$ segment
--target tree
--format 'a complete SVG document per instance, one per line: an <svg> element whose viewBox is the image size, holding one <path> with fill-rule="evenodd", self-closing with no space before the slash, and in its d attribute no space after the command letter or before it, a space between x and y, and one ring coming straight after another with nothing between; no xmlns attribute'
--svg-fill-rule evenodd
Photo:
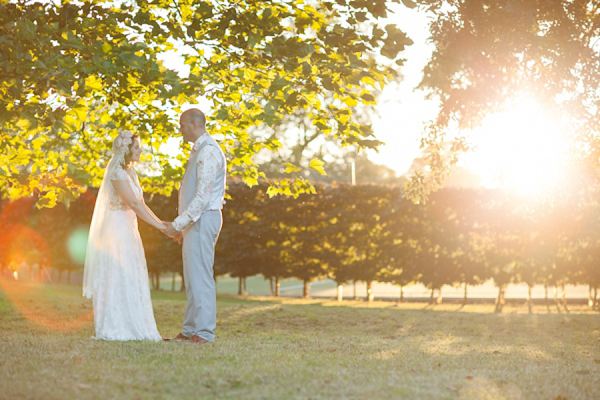
<svg viewBox="0 0 600 400"><path fill-rule="evenodd" d="M422 266L418 263L421 248L419 240L423 237L423 223L421 217L421 211L422 207L405 199L398 199L395 203L393 210L388 214L389 228L391 234L385 236L385 240L381 244L384 253L388 255L389 259L388 267L380 274L382 280L400 286L400 295L398 301L400 302L404 301L404 286L416 282L421 278Z"/></svg>
<svg viewBox="0 0 600 400"><path fill-rule="evenodd" d="M594 153L593 162L597 167L599 146L596 138L600 128L600 116L596 111L600 103L600 55L596 49L600 33L600 3L594 0L559 1L532 0L528 1L506 0L421 0L422 9L435 16L430 26L430 39L435 49L425 69L420 87L440 102L440 111L423 138L422 145L431 168L430 175L415 174L407 187L409 195L420 199L428 192L424 188L436 188L442 183L450 165L456 162L458 153L469 148L469 142L463 135L452 139L450 130L476 127L484 117L502 109L522 96L533 98L551 114L560 116L564 129L579 141L582 155Z"/></svg>
<svg viewBox="0 0 600 400"><path fill-rule="evenodd" d="M218 240L215 258L215 269L216 275L226 274L239 278L239 287L238 294L247 294L245 283L246 278L260 273L264 262L263 255L266 241L261 236L266 228L260 212L261 207L266 196L266 189L263 185L250 189L241 182L234 182L229 185L229 194L231 198L223 210L223 228Z"/></svg>
<svg viewBox="0 0 600 400"><path fill-rule="evenodd" d="M387 15L389 5L401 0L349 1L320 0L308 3L298 0L266 1L140 1L117 4L109 1L59 2L31 2L16 0L0 3L0 118L2 149L0 156L0 187L5 187L11 200L39 193L38 206L52 207L58 201L68 205L87 185L98 186L109 151L109 143L119 129L129 129L141 134L143 144L153 155L153 172L141 180L146 191L170 194L181 173L185 154L177 156L179 163L170 163L169 155L160 153L161 146L177 129L176 116L184 105L205 98L213 103L213 111L209 117L209 131L222 136L221 145L229 156L232 173L240 175L251 186L262 176L253 158L259 152L277 150L282 144L269 136L261 140L248 132L258 129L267 130L301 109L319 135L338 137L343 145L375 147L378 143L374 138L370 124L361 122L358 113L361 106L376 104L375 93L399 76L400 52L413 42L395 25L380 26L378 19ZM275 181L269 194L312 191L309 181L297 179L279 185ZM160 57L176 49L181 50L184 63L190 69L180 73L165 66ZM414 6L413 1L403 0L404 5ZM310 165L320 170L320 163Z"/></svg>
<svg viewBox="0 0 600 400"><path fill-rule="evenodd" d="M149 224L141 220L139 221L139 229L146 257L149 276L155 290L158 290L160 286L160 275L170 272L173 278L172 287L174 291L175 275L179 275L182 282L181 290L184 290L183 277L183 265L181 245L177 243ZM145 194L145 200L149 207L164 221L173 221L177 216L177 209L178 197L175 191L170 196L152 195Z"/></svg>

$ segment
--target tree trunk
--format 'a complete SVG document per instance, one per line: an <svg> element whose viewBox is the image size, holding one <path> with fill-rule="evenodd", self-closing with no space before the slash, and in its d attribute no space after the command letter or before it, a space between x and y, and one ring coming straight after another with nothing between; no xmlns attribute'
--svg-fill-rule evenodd
<svg viewBox="0 0 600 400"><path fill-rule="evenodd" d="M464 305L468 304L468 285L466 281L464 284L464 294L463 303Z"/></svg>
<svg viewBox="0 0 600 400"><path fill-rule="evenodd" d="M243 291L243 278L240 276L238 279L238 295L242 295Z"/></svg>
<svg viewBox="0 0 600 400"><path fill-rule="evenodd" d="M175 281L176 276L175 272L172 272L172 284L171 291L175 292Z"/></svg>
<svg viewBox="0 0 600 400"><path fill-rule="evenodd" d="M554 301L556 305L557 304L559 303L558 296L558 285L555 285Z"/></svg>
<svg viewBox="0 0 600 400"><path fill-rule="evenodd" d="M496 300L496 303L495 312L499 313L503 311L502 310L504 302L504 287L503 285L499 285L498 288L498 296Z"/></svg>
<svg viewBox="0 0 600 400"><path fill-rule="evenodd" d="M592 285L589 285L588 292L588 306L593 307L592 290Z"/></svg>
<svg viewBox="0 0 600 400"><path fill-rule="evenodd" d="M372 281L368 281L366 282L367 294L367 300L368 302L372 302L374 299L374 294L372 286Z"/></svg>
<svg viewBox="0 0 600 400"><path fill-rule="evenodd" d="M356 300L357 300L357 287L356 280L354 280L353 283L353 290L354 288L353 299Z"/></svg>
<svg viewBox="0 0 600 400"><path fill-rule="evenodd" d="M596 286L593 291L593 308L596 309L598 305L598 289Z"/></svg>
<svg viewBox="0 0 600 400"><path fill-rule="evenodd" d="M548 289L548 285L546 284L544 285L545 295L545 301L546 305L549 305Z"/></svg>
<svg viewBox="0 0 600 400"><path fill-rule="evenodd" d="M430 295L430 299L429 303L431 304L434 304L434 289L432 286Z"/></svg>
<svg viewBox="0 0 600 400"><path fill-rule="evenodd" d="M400 285L400 293L398 301L399 303L404 301L403 285Z"/></svg>
<svg viewBox="0 0 600 400"><path fill-rule="evenodd" d="M565 286L564 282L561 286L561 292L562 290L561 297L561 301L564 306L568 305L567 304L567 300Z"/></svg>
<svg viewBox="0 0 600 400"><path fill-rule="evenodd" d="M275 279L275 296L278 297L280 296L280 280L278 276L276 276Z"/></svg>
<svg viewBox="0 0 600 400"><path fill-rule="evenodd" d="M532 285L529 285L528 283L528 294L527 301L528 309L529 313L532 313Z"/></svg>
<svg viewBox="0 0 600 400"><path fill-rule="evenodd" d="M442 288L440 288L442 287L438 288L438 295L436 300L436 304L441 304L443 300L442 295Z"/></svg>
<svg viewBox="0 0 600 400"><path fill-rule="evenodd" d="M156 290L160 290L160 275L158 272L154 274L155 280L155 288Z"/></svg>
<svg viewBox="0 0 600 400"><path fill-rule="evenodd" d="M308 299L310 296L310 283L308 280L304 280L303 283L303 298Z"/></svg>
<svg viewBox="0 0 600 400"><path fill-rule="evenodd" d="M341 283L337 283L337 300L338 302L342 302L343 300L343 286Z"/></svg>
<svg viewBox="0 0 600 400"><path fill-rule="evenodd" d="M270 296L273 297L274 295L274 286L273 277L269 277L269 282Z"/></svg>
<svg viewBox="0 0 600 400"><path fill-rule="evenodd" d="M180 292L184 292L186 289L185 282L183 274L184 273L180 274L181 279L181 283Z"/></svg>

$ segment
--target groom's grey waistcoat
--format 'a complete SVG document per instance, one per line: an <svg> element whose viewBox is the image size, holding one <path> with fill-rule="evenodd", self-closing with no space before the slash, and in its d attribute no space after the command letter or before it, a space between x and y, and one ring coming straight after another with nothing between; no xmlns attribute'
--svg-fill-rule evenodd
<svg viewBox="0 0 600 400"><path fill-rule="evenodd" d="M206 146L213 146L217 149L219 154L222 158L222 162L223 168L219 169L216 174L209 200L204 211L215 210L219 210L223 208L226 180L226 159L221 149L215 140L207 133L208 136L199 147L190 159L183 178L179 192L178 215L181 215L187 208L196 194L198 182L197 170L196 166L200 152Z"/></svg>

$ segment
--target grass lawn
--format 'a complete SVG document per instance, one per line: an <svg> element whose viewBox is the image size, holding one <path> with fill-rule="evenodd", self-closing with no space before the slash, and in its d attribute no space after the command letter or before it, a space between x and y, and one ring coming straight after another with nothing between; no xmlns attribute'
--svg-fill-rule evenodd
<svg viewBox="0 0 600 400"><path fill-rule="evenodd" d="M93 340L93 321L90 301L81 297L80 287L0 281L0 398L79 398L172 398L317 399L322 398L517 399L591 399L600 396L600 315L583 306L573 306L568 310L536 306L532 315L525 306L506 306L503 314L493 314L493 305L441 305L350 302L339 303L328 300L312 300L257 298L246 299L220 295L218 299L218 330L215 344L202 345L174 342L106 342ZM153 301L158 328L163 336L172 337L178 333L185 305L184 295L180 293L154 292Z"/></svg>

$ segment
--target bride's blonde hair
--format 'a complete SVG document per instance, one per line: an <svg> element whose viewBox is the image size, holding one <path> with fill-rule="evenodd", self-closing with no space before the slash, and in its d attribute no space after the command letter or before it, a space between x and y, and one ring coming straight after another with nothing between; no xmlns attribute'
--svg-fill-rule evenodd
<svg viewBox="0 0 600 400"><path fill-rule="evenodd" d="M136 139L139 139L139 135L135 134L128 130L120 132L118 136L114 139L112 148L113 152L113 156L118 162L118 164L125 168L131 163L131 149Z"/></svg>

